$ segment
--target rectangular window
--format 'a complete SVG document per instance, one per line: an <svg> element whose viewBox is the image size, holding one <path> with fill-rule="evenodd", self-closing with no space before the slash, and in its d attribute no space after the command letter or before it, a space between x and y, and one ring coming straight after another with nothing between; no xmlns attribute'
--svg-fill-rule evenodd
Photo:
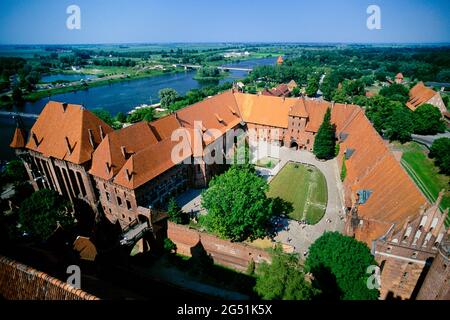
<svg viewBox="0 0 450 320"><path fill-rule="evenodd" d="M117 197L117 202L119 206L122 206L122 201L120 197Z"/></svg>
<svg viewBox="0 0 450 320"><path fill-rule="evenodd" d="M107 201L111 202L109 201L111 201L110 196L111 195L107 192L105 192L106 197Z"/></svg>
<svg viewBox="0 0 450 320"><path fill-rule="evenodd" d="M131 204L129 200L126 200L127 209L130 210L131 210Z"/></svg>

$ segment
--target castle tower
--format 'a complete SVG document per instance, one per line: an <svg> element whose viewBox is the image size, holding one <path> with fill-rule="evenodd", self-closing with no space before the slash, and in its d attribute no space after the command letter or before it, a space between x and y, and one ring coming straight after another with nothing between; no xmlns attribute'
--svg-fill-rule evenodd
<svg viewBox="0 0 450 320"><path fill-rule="evenodd" d="M280 65L284 62L283 57L281 56L279 56L277 60L277 64Z"/></svg>
<svg viewBox="0 0 450 320"><path fill-rule="evenodd" d="M373 252L381 270L381 289L380 291L382 299L396 298L405 299L415 299L424 280L427 276L431 267L432 262L440 252L440 245L448 234L445 228L444 222L448 214L448 208L443 212L440 211L439 206L444 192L441 192L435 204L421 210L418 214L406 220L403 225L394 225L386 235L374 242ZM435 276L428 281L437 281ZM443 266L433 267L440 270ZM438 277L442 277L441 273Z"/></svg>
<svg viewBox="0 0 450 320"><path fill-rule="evenodd" d="M448 231L446 235L446 238L439 247L439 251L433 261L430 269L422 285L417 297L418 300L450 300L450 232Z"/></svg>

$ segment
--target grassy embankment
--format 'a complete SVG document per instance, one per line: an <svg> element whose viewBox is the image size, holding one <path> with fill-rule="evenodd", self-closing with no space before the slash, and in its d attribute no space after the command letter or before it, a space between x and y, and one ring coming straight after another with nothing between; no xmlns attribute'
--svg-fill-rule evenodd
<svg viewBox="0 0 450 320"><path fill-rule="evenodd" d="M445 193L442 201L440 207L442 211L446 208L450 207L450 191L449 189L450 177L439 173L439 169L434 165L434 161L427 156L427 148L415 142L412 142L397 146L404 152L401 161L402 165L413 180L426 197L432 202L435 202L440 191L444 189ZM447 226L450 222L450 219L447 219Z"/></svg>

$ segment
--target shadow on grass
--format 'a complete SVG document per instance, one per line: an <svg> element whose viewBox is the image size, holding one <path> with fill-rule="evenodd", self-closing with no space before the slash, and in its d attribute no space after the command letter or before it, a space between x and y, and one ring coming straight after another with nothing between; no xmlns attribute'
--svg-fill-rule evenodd
<svg viewBox="0 0 450 320"><path fill-rule="evenodd" d="M215 264L212 258L205 250L200 240L195 246L191 248L191 253L192 257L188 258L179 255L173 254L168 255L168 260L173 266L182 271L187 273L194 278L201 282L246 295L255 300L257 297L253 290L256 281L254 277L219 265Z"/></svg>

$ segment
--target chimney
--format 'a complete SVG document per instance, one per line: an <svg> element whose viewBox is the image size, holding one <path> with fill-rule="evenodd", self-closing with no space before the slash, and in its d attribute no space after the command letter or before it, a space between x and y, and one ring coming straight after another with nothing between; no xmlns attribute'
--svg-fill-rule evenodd
<svg viewBox="0 0 450 320"><path fill-rule="evenodd" d="M95 144L94 140L93 131L92 129L88 129L89 135L89 141L93 149L94 147L95 149Z"/></svg>
<svg viewBox="0 0 450 320"><path fill-rule="evenodd" d="M331 108L333 109L335 105L335 101L331 101Z"/></svg>
<svg viewBox="0 0 450 320"><path fill-rule="evenodd" d="M66 111L68 104L65 102L62 103L63 111L63 112L67 112Z"/></svg>
<svg viewBox="0 0 450 320"><path fill-rule="evenodd" d="M65 139L67 150L69 155L71 155L73 150L72 149L70 145L70 143L68 138L66 135Z"/></svg>
<svg viewBox="0 0 450 320"><path fill-rule="evenodd" d="M99 125L100 136L103 141L104 138L104 134L103 129L101 125Z"/></svg>

